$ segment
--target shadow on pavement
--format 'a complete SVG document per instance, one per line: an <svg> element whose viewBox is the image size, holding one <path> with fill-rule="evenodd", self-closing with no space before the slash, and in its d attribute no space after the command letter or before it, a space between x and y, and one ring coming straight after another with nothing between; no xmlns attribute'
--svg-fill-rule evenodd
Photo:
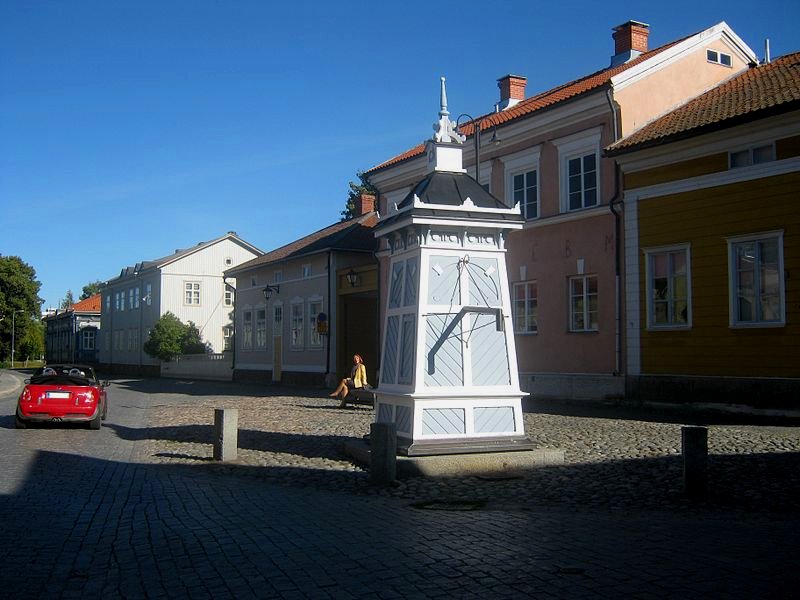
<svg viewBox="0 0 800 600"><path fill-rule="evenodd" d="M315 397L327 397L328 390L321 388L297 387L274 384L266 384L180 379L160 378L120 379L112 380L113 385L130 391L154 395L162 394L194 396L234 396L261 397L265 398L286 396Z"/></svg>
<svg viewBox="0 0 800 600"><path fill-rule="evenodd" d="M238 440L239 449L271 453L276 453L313 458L341 459L343 455L341 449L344 443L353 439L347 436L296 434L243 429L239 429ZM190 425L138 428L132 428L117 424L109 423L105 426L114 430L121 439L136 441L148 439L184 443L206 444L213 447L214 439L214 427L210 425Z"/></svg>
<svg viewBox="0 0 800 600"><path fill-rule="evenodd" d="M524 400L524 412L566 416L608 419L645 421L649 422L694 425L751 425L791 427L800 427L800 417L775 416L724 411L694 408L688 406L670 405L659 406L651 404L643 405L622 401L617 402L599 401L584 401L553 399L536 399L529 397Z"/></svg>

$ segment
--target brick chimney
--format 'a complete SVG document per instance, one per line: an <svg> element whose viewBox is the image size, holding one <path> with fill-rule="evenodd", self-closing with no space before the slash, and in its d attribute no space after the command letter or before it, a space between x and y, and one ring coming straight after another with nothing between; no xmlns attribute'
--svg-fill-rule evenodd
<svg viewBox="0 0 800 600"><path fill-rule="evenodd" d="M648 50L649 25L644 23L631 20L614 28L612 36L615 42L615 54L611 60L611 66L617 66L625 63L637 57Z"/></svg>
<svg viewBox="0 0 800 600"><path fill-rule="evenodd" d="M509 74L497 80L497 84L500 91L500 100L496 107L496 111L501 111L514 105L525 99L525 92L527 77Z"/></svg>
<svg viewBox="0 0 800 600"><path fill-rule="evenodd" d="M354 201L354 216L358 217L374 211L376 198L374 194L361 193Z"/></svg>

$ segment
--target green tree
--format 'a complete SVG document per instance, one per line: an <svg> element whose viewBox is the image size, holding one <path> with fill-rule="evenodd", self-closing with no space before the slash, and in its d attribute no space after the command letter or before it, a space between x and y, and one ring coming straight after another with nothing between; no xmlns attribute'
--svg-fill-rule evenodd
<svg viewBox="0 0 800 600"><path fill-rule="evenodd" d="M73 293L71 289L68 289L64 299L62 299L60 306L61 309L67 309L75 303Z"/></svg>
<svg viewBox="0 0 800 600"><path fill-rule="evenodd" d="M367 176L362 171L357 171L358 182L350 181L348 184L349 190L345 208L341 211L342 221L355 217L355 201L359 198L362 193L372 194L377 196L378 190L368 180Z"/></svg>
<svg viewBox="0 0 800 600"><path fill-rule="evenodd" d="M45 346L44 335L45 334L44 325L41 320L35 319L30 322L22 338L17 344L15 359L20 361L28 359L37 360L44 355Z"/></svg>
<svg viewBox="0 0 800 600"><path fill-rule="evenodd" d="M37 280L35 269L16 256L0 256L0 359L9 360L11 356L12 324L14 328L15 348L20 340L24 339L29 328L34 327L41 317L40 309L42 300L38 295L42 284Z"/></svg>
<svg viewBox="0 0 800 600"><path fill-rule="evenodd" d="M191 322L185 324L172 313L168 311L155 323L148 339L143 346L144 351L150 356L168 362L182 354L198 354L207 352L207 345L202 340L201 334L195 324Z"/></svg>
<svg viewBox="0 0 800 600"><path fill-rule="evenodd" d="M208 352L208 346L202 339L201 333L195 324L190 320L187 325L184 326L184 337L182 343L182 354L203 354Z"/></svg>
<svg viewBox="0 0 800 600"><path fill-rule="evenodd" d="M99 293L103 282L99 281L96 281L83 286L81 296L80 294L79 300L85 300Z"/></svg>

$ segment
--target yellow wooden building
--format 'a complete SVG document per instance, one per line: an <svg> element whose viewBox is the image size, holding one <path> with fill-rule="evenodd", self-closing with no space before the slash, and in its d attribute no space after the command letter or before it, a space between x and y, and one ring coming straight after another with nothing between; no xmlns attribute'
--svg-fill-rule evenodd
<svg viewBox="0 0 800 600"><path fill-rule="evenodd" d="M628 398L647 401L739 404L768 409L800 409L800 66L800 52L749 69L609 147L605 153L618 161L624 184L626 349L628 373L626 389Z"/></svg>

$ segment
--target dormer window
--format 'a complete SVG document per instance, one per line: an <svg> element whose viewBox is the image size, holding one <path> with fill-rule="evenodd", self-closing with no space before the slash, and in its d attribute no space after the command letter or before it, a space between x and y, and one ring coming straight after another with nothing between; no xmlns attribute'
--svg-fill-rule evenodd
<svg viewBox="0 0 800 600"><path fill-rule="evenodd" d="M716 51L717 50L707 49L707 58L708 62L730 67L732 66L732 60L731 55Z"/></svg>

